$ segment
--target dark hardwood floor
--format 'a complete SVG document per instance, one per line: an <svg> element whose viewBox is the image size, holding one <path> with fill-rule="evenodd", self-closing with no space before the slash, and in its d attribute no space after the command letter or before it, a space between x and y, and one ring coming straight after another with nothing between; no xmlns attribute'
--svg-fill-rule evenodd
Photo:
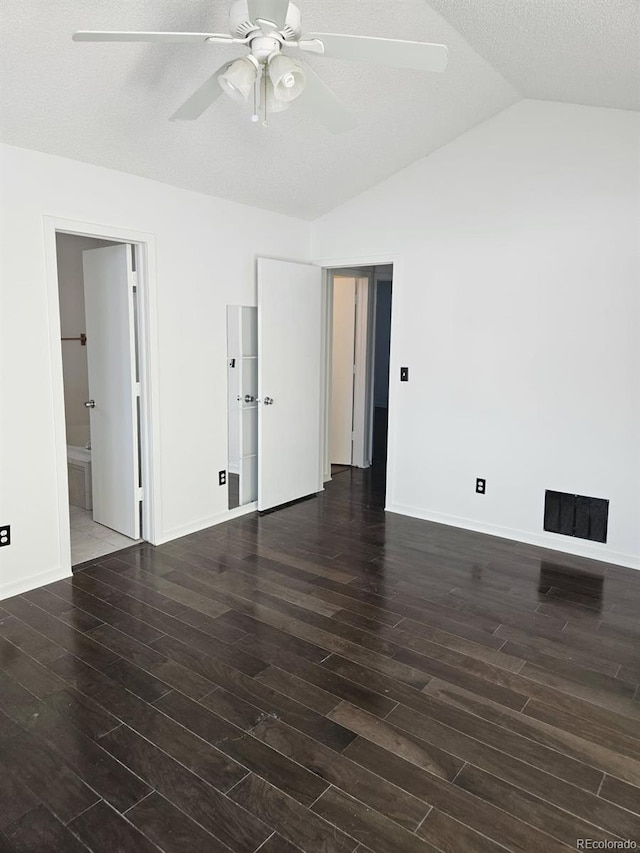
<svg viewBox="0 0 640 853"><path fill-rule="evenodd" d="M338 475L322 496L262 517L251 515L157 548L142 544L83 566L74 577L0 603L0 851L126 853L353 853L551 851L575 849L579 839L640 842L640 576L638 572L382 512L382 474L355 470Z"/></svg>

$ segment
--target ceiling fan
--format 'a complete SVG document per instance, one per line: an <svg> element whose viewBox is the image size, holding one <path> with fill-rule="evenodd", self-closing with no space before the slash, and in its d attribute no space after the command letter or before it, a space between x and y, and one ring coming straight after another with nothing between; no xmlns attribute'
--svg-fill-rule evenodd
<svg viewBox="0 0 640 853"><path fill-rule="evenodd" d="M253 96L253 121L259 121L259 110L263 113L265 124L269 113L282 111L304 93L320 121L335 133L354 128L354 118L333 94L311 67L287 55L284 51L292 48L333 58L368 62L421 71L444 72L448 59L448 49L445 45L372 37L316 33L302 35L300 10L289 0L234 0L230 10L230 35L203 33L80 31L73 35L74 41L93 42L127 42L237 44L249 48L247 55L224 64L171 116L171 120L193 120L199 118L223 92L235 100L246 103Z"/></svg>

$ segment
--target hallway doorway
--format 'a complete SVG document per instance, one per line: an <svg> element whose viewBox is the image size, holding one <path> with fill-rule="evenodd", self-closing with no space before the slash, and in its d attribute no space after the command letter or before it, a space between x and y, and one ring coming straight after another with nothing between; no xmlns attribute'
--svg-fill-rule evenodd
<svg viewBox="0 0 640 853"><path fill-rule="evenodd" d="M325 480L355 468L375 468L384 475L387 461L392 292L393 284L393 265L330 270L328 274L327 361L328 389L327 396Z"/></svg>

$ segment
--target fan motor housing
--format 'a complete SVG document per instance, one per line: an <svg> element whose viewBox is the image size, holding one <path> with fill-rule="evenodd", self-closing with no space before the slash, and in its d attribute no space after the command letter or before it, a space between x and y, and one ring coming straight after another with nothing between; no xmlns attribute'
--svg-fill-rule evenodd
<svg viewBox="0 0 640 853"><path fill-rule="evenodd" d="M256 30L258 25L250 20L247 0L235 0L230 9L230 31L235 37L244 38L250 33ZM290 3L288 10L286 24L280 32L286 41L296 41L302 36L301 21L301 14L298 8L294 3Z"/></svg>

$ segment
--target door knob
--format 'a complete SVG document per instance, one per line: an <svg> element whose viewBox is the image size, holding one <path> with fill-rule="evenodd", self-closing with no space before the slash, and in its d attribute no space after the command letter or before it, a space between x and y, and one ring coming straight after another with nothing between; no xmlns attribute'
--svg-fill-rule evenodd
<svg viewBox="0 0 640 853"><path fill-rule="evenodd" d="M84 401L84 406L87 408L91 408L91 409L95 408L95 404L96 405L94 400Z"/></svg>
<svg viewBox="0 0 640 853"><path fill-rule="evenodd" d="M267 396L267 397L264 398L264 405L267 406L273 405L275 401L274 400L273 398Z"/></svg>
<svg viewBox="0 0 640 853"><path fill-rule="evenodd" d="M255 397L251 396L253 395L245 394L244 398L240 395L237 396L237 401L242 403L243 399L245 403L249 403L256 402Z"/></svg>

